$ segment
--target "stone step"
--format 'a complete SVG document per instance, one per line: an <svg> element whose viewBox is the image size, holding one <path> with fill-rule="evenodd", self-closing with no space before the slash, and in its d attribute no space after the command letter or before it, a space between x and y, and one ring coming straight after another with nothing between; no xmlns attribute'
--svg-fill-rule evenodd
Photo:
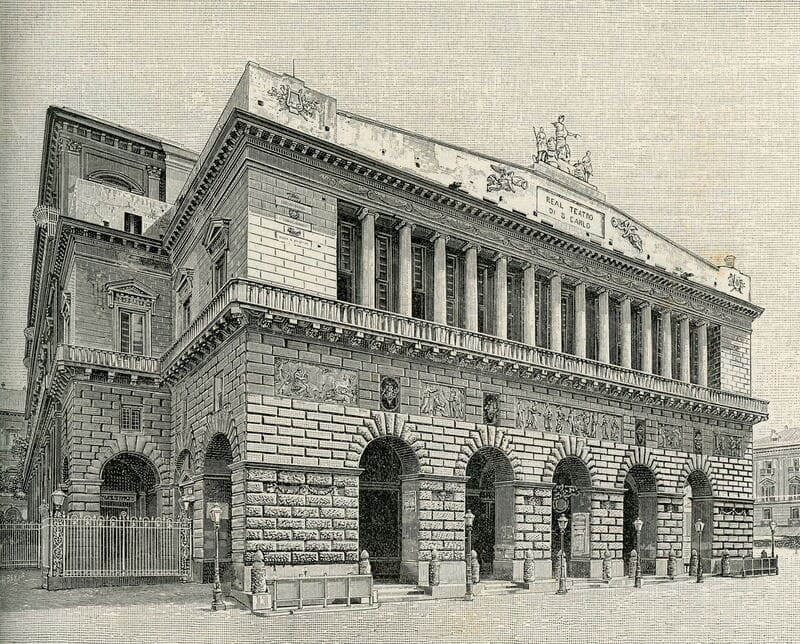
<svg viewBox="0 0 800 644"><path fill-rule="evenodd" d="M380 603L384 603L408 601L431 600L431 597L427 595L424 589L412 584L392 584L390 585L375 585L374 589L377 594L377 598Z"/></svg>

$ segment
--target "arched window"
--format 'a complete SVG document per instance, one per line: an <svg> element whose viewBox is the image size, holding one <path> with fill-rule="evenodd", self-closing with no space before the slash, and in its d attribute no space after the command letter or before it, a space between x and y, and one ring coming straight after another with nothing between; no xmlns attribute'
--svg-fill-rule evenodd
<svg viewBox="0 0 800 644"><path fill-rule="evenodd" d="M762 500L769 501L773 501L775 497L775 483L769 480L761 481L760 488L760 496Z"/></svg>
<svg viewBox="0 0 800 644"><path fill-rule="evenodd" d="M789 480L789 497L792 499L800 499L800 478L793 478Z"/></svg>

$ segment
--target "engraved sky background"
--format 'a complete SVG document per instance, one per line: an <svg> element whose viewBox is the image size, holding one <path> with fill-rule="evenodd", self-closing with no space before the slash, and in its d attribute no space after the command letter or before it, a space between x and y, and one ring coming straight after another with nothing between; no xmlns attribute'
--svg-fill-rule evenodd
<svg viewBox="0 0 800 644"><path fill-rule="evenodd" d="M64 105L200 150L248 59L277 71L291 71L292 57L305 84L336 97L340 108L517 163L528 164L535 147L534 127L547 127L562 112L570 129L583 135L572 147L574 156L591 149L597 186L616 205L690 249L719 263L728 252L737 256L737 266L753 277L753 300L767 309L753 333L753 394L770 400L771 419L756 430L800 424L796 384L800 363L800 335L793 322L800 295L798 258L800 189L800 3L758 4L734 7L710 3L535 3L433 3L429 4L288 2L284 3L169 3L82 3L79 10L68 3L2 2L0 9L0 203L1 230L0 379L12 388L24 386L22 356L33 225L46 106Z"/></svg>

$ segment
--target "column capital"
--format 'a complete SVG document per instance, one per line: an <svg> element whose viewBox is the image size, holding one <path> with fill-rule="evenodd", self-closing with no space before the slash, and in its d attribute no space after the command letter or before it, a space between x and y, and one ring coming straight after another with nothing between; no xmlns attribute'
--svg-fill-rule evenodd
<svg viewBox="0 0 800 644"><path fill-rule="evenodd" d="M434 233L433 238L432 236L431 241L435 243L441 239L443 239L443 240L445 244L450 240L450 236L446 234L437 232L438 233Z"/></svg>
<svg viewBox="0 0 800 644"><path fill-rule="evenodd" d="M358 219L361 220L365 219L366 217L370 215L375 216L375 212L371 209L365 206L363 206L360 210L358 215Z"/></svg>
<svg viewBox="0 0 800 644"><path fill-rule="evenodd" d="M467 242L463 248L463 252L466 252L470 250L474 250L478 253L480 253L482 249L482 248L479 244L472 242Z"/></svg>
<svg viewBox="0 0 800 644"><path fill-rule="evenodd" d="M509 256L506 254L499 251L496 251L492 257L493 261L497 262L502 261L508 262Z"/></svg>
<svg viewBox="0 0 800 644"><path fill-rule="evenodd" d="M532 269L535 271L537 269L537 265L534 263L530 261L523 261L522 264L522 270L524 271L528 271Z"/></svg>
<svg viewBox="0 0 800 644"><path fill-rule="evenodd" d="M412 222L405 220L401 219L393 226L394 230L400 230L407 227L413 232L416 225Z"/></svg>

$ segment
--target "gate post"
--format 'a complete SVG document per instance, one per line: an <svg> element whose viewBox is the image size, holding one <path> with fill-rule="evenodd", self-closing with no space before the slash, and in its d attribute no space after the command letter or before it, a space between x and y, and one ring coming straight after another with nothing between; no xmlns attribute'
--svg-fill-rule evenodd
<svg viewBox="0 0 800 644"><path fill-rule="evenodd" d="M39 566L41 570L42 578L42 588L47 590L50 567L50 535L49 508L46 503L42 503L39 507L40 520L39 541Z"/></svg>
<svg viewBox="0 0 800 644"><path fill-rule="evenodd" d="M189 519L182 519L179 524L180 563L181 577L181 581L185 583L189 581L191 570L190 544L191 540L191 533Z"/></svg>

